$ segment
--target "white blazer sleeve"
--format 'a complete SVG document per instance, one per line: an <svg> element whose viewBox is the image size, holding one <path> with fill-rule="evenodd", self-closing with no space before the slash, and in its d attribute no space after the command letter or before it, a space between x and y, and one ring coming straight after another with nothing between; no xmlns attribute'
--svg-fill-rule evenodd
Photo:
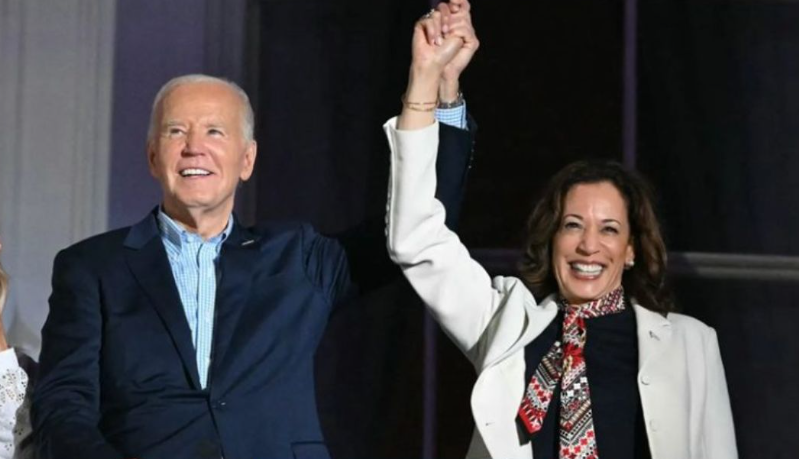
<svg viewBox="0 0 799 459"><path fill-rule="evenodd" d="M16 439L23 433L30 433L30 426L18 426L17 414L25 399L28 378L24 370L20 367L14 349L8 349L0 353L0 459L10 459L15 457L15 449ZM26 431L21 433L20 428Z"/></svg>
<svg viewBox="0 0 799 459"><path fill-rule="evenodd" d="M410 131L396 130L396 117L384 125L392 153L387 212L387 243L391 259L399 265L413 287L430 309L433 315L463 352L473 358L472 352L502 301L503 292L492 287L491 279L484 269L471 258L467 250L456 235L445 226L445 208L435 197L436 183L436 158L438 146L438 122L426 128Z"/></svg>
<svg viewBox="0 0 799 459"><path fill-rule="evenodd" d="M708 368L707 403L705 409L704 439L707 459L736 459L738 456L732 415L725 374L718 344L717 336L714 330L710 329L710 335L705 344L705 362Z"/></svg>

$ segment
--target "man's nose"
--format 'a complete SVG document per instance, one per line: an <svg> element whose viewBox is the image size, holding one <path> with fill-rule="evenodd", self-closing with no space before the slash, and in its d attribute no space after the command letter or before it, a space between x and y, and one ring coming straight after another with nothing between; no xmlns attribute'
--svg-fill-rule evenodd
<svg viewBox="0 0 799 459"><path fill-rule="evenodd" d="M184 148L182 153L185 155L194 155L202 153L201 147L202 143L201 133L194 129L190 129L187 133L185 139L185 143Z"/></svg>

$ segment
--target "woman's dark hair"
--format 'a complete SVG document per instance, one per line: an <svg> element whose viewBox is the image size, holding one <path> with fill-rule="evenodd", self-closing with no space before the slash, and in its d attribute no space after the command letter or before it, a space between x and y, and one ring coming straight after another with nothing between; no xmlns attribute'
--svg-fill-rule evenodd
<svg viewBox="0 0 799 459"><path fill-rule="evenodd" d="M550 181L541 200L537 203L528 220L527 229L527 240L519 269L521 277L538 300L559 290L552 268L552 240L560 226L565 198L572 187L578 184L591 184L607 182L615 186L625 200L630 228L630 235L635 255L635 266L623 272L622 283L626 294L648 309L665 314L674 309L672 298L666 284L667 253L654 209L652 189L646 180L635 172L626 169L618 163L609 161L578 161L567 166L557 173Z"/></svg>

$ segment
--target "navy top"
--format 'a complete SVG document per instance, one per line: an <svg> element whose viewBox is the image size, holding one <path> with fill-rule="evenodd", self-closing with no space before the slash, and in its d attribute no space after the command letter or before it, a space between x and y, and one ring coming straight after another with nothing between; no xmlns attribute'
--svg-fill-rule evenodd
<svg viewBox="0 0 799 459"><path fill-rule="evenodd" d="M617 459L649 459L650 455L637 383L638 355L635 314L630 306L620 313L585 319L587 330L585 353L586 365L589 380L593 415L599 457ZM560 389L557 385L540 431L531 436L534 459L558 459L559 432ZM562 336L564 312L560 311L556 317L538 337L525 347L525 359L526 363L525 380L528 384L539 364L556 340ZM518 420L521 442L527 442L531 437Z"/></svg>

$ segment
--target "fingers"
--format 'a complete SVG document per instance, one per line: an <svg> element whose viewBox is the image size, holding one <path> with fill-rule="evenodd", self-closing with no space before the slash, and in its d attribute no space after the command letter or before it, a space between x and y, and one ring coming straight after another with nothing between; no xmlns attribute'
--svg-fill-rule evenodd
<svg viewBox="0 0 799 459"><path fill-rule="evenodd" d="M462 38L466 45L476 44L477 40L475 31L470 21L465 18L460 18L449 24L445 35L447 39L453 36Z"/></svg>
<svg viewBox="0 0 799 459"><path fill-rule="evenodd" d="M466 13L470 12L471 6L468 0L449 0L449 6L452 13L466 12Z"/></svg>
<svg viewBox="0 0 799 459"><path fill-rule="evenodd" d="M443 2L439 4L437 8L442 14L442 32L445 38L452 28L459 26L461 22L465 21L471 25L471 16L469 12L469 5L467 0L455 0L451 0L449 4ZM455 1L462 2L465 6L460 5L460 9L456 14L455 8L459 6L454 4Z"/></svg>
<svg viewBox="0 0 799 459"><path fill-rule="evenodd" d="M442 13L438 10L434 10L421 18L418 23L424 31L427 42L431 45L439 45L443 42L442 21Z"/></svg>

